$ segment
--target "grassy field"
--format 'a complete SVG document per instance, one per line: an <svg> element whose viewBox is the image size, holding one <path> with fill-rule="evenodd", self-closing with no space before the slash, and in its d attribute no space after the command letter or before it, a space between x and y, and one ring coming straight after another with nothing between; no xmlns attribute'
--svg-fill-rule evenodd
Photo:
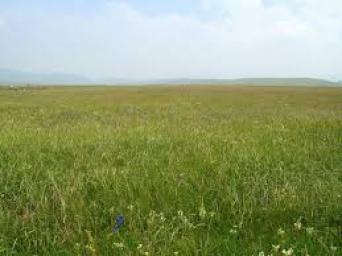
<svg viewBox="0 0 342 256"><path fill-rule="evenodd" d="M0 88L0 255L261 255L342 255L342 88L188 86L152 87L74 87ZM121 214L125 217L125 224L116 232L112 231L116 216Z"/></svg>

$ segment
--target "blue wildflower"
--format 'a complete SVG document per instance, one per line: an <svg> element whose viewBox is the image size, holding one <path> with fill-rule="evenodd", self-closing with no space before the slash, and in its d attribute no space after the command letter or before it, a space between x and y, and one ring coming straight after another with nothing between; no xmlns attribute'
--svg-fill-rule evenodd
<svg viewBox="0 0 342 256"><path fill-rule="evenodd" d="M113 232L116 232L124 225L125 219L123 215L119 215L117 216L116 217L115 222L116 222L114 227L112 229Z"/></svg>

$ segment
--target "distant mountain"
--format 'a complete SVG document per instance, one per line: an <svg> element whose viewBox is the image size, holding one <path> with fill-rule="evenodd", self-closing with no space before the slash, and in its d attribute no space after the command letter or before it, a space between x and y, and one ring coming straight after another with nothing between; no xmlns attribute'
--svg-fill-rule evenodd
<svg viewBox="0 0 342 256"><path fill-rule="evenodd" d="M305 78L242 78L240 79L167 79L147 82L147 83L164 84L218 84L225 85L223 84L230 85L258 85L263 86L261 85L268 86L338 86L342 83L321 79Z"/></svg>
<svg viewBox="0 0 342 256"><path fill-rule="evenodd" d="M14 85L18 84L22 85L23 84L37 84L41 85L48 84L46 85L55 84L71 85L74 84L86 84L92 82L88 78L81 76L73 74L59 73L42 73L26 71L7 69L0 69L0 84L14 84Z"/></svg>
<svg viewBox="0 0 342 256"><path fill-rule="evenodd" d="M336 83L328 80L311 78L247 78L243 79L238 79L234 81L235 83L240 84L262 85L287 86L285 85L296 86L335 86L338 84Z"/></svg>
<svg viewBox="0 0 342 256"><path fill-rule="evenodd" d="M137 80L128 79L108 78L89 79L88 77L73 74L59 73L54 72L48 73L24 71L9 69L0 69L0 85L25 85L29 84L36 85L91 85L95 84L100 85L165 85L188 85L195 84L202 85L200 84L217 85L252 85L276 86L342 86L342 81L336 82L321 79L305 78L252 78L230 79L190 79L186 78L172 79Z"/></svg>

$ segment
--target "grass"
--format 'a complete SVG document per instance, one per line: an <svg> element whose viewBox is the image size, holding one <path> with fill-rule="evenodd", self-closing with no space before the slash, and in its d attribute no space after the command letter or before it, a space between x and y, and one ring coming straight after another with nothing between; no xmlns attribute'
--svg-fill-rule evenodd
<svg viewBox="0 0 342 256"><path fill-rule="evenodd" d="M69 87L1 88L0 94L0 255L245 255L342 255L342 89L338 88L188 86L160 87ZM125 224L115 233L111 232L118 214L125 215Z"/></svg>

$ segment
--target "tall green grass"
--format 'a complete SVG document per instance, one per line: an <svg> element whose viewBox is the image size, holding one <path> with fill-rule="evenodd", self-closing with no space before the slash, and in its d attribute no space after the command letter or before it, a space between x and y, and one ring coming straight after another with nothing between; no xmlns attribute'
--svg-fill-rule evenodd
<svg viewBox="0 0 342 256"><path fill-rule="evenodd" d="M170 87L69 87L0 89L0 255L272 255L303 255L341 255L342 222L342 88L298 88L193 86L189 87ZM125 225L114 234L115 217L121 213L125 218Z"/></svg>

